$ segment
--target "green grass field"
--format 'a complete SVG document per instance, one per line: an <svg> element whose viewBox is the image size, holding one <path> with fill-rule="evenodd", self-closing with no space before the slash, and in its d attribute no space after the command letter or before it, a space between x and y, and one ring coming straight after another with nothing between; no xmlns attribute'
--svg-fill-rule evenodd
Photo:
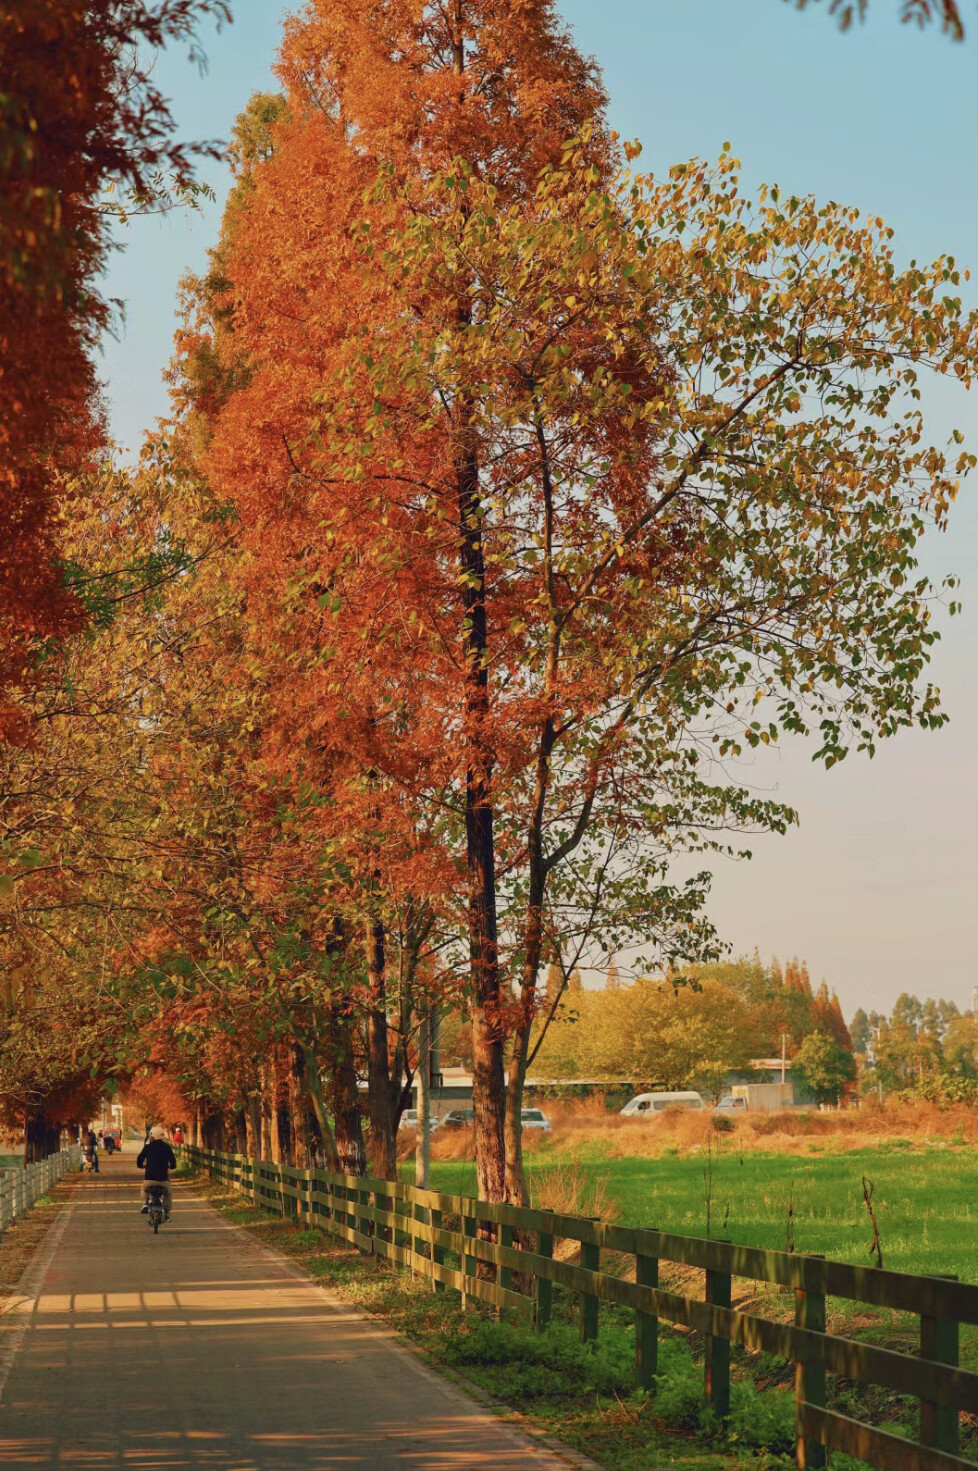
<svg viewBox="0 0 978 1471"><path fill-rule="evenodd" d="M878 1148L815 1156L776 1155L723 1148L713 1167L711 1233L743 1244L785 1249L789 1201L793 1201L794 1249L850 1262L871 1264L868 1251L873 1232L863 1197L863 1176L872 1181L885 1268L916 1273L955 1273L965 1280L978 1282L978 1150L967 1147L912 1149L885 1144ZM653 1227L689 1235L706 1236L706 1153L652 1158L599 1158L577 1149L572 1160L606 1179L611 1216L628 1225ZM448 1193L474 1193L474 1170L470 1163L446 1161L432 1164L432 1186ZM542 1150L530 1159L531 1178L564 1161L564 1156Z"/></svg>

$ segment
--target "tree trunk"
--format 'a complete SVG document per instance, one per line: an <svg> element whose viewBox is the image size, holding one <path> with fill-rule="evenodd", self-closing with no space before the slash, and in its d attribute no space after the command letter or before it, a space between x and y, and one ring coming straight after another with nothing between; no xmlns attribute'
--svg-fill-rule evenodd
<svg viewBox="0 0 978 1471"><path fill-rule="evenodd" d="M360 1102L358 1090L353 1041L353 1028L349 1017L343 1014L340 1003L334 1003L329 1026L331 1063L331 1085L336 1144L340 1172L359 1176L365 1174L365 1159Z"/></svg>
<svg viewBox="0 0 978 1471"><path fill-rule="evenodd" d="M480 1197L492 1202L505 1200L503 1023L501 1014L496 901L492 783L493 758L487 731L489 714L487 621L484 596L485 578L478 462L475 450L466 450L456 462L460 539L461 595L465 613L465 704L467 751L466 796L466 839L469 894L469 938L471 989L470 1014L473 1048L473 1102L478 1190Z"/></svg>
<svg viewBox="0 0 978 1471"><path fill-rule="evenodd" d="M275 1086L275 1101L272 1110L272 1157L277 1165L293 1165L293 1116L291 1112L290 1081L291 1069L282 1047L276 1047L274 1070Z"/></svg>
<svg viewBox="0 0 978 1471"><path fill-rule="evenodd" d="M235 1152L240 1155L246 1155L248 1151L247 1111L243 1104L235 1110L234 1118L235 1134Z"/></svg>
<svg viewBox="0 0 978 1471"><path fill-rule="evenodd" d="M463 394L455 406L459 418L455 472L459 541L459 593L463 609L464 687L466 760L466 825L471 993L469 1009L473 1044L473 1103L478 1192L481 1198L495 1202L505 1198L503 1021L500 1002L492 792L494 757L490 732L488 629L485 601L484 512L480 492L478 447L472 427L472 405ZM452 14L453 71L459 79L458 102L464 104L466 61L461 0L454 0ZM470 302L461 281L456 316L462 328L471 323Z"/></svg>
<svg viewBox="0 0 978 1471"><path fill-rule="evenodd" d="M261 1158L261 1103L260 1094L254 1090L247 1095L246 1104L246 1153L251 1160Z"/></svg>
<svg viewBox="0 0 978 1471"><path fill-rule="evenodd" d="M526 1072L528 1032L521 1026L513 1038L507 1089L505 1127L506 1173L506 1198L509 1203L521 1206L528 1206L530 1202L529 1192L526 1180L523 1157L521 1120Z"/></svg>
<svg viewBox="0 0 978 1471"><path fill-rule="evenodd" d="M318 1060L313 1049L306 1044L302 1044L304 1083L316 1120L318 1128L323 1168L335 1172L341 1168L336 1142L323 1097L320 1081Z"/></svg>
<svg viewBox="0 0 978 1471"><path fill-rule="evenodd" d="M24 1159L25 1165L38 1162L46 1157L47 1122L44 1112L40 1110L27 1115L25 1119L25 1142Z"/></svg>
<svg viewBox="0 0 978 1471"><path fill-rule="evenodd" d="M272 1162L274 1145L272 1124L273 1114L273 1094L269 1076L269 1068L267 1063L261 1068L261 1091L260 1095L261 1115L261 1139L260 1158L265 1161Z"/></svg>
<svg viewBox="0 0 978 1471"><path fill-rule="evenodd" d="M371 1168L375 1179L395 1180L397 1171L394 1114L388 1048L388 1025L385 984L385 937L383 924L372 919L368 922L365 940L370 1004L367 1021L368 1103L370 1134Z"/></svg>
<svg viewBox="0 0 978 1471"><path fill-rule="evenodd" d="M202 1126L204 1148L217 1153L224 1152L225 1138L224 1119L221 1112L212 1108L208 1105L205 1109Z"/></svg>

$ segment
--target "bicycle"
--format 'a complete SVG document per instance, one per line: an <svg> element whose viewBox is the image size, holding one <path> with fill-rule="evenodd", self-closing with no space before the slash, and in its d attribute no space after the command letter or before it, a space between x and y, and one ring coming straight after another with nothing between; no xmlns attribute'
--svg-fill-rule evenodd
<svg viewBox="0 0 978 1471"><path fill-rule="evenodd" d="M154 1184L150 1186L148 1203L149 1207L147 1215L147 1222L156 1235L165 1217L162 1186Z"/></svg>

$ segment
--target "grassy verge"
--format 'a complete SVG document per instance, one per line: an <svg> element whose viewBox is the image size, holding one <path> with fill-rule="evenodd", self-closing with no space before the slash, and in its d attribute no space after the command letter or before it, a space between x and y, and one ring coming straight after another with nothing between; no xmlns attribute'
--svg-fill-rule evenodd
<svg viewBox="0 0 978 1471"><path fill-rule="evenodd" d="M723 1429L713 1422L703 1403L702 1343L693 1335L662 1325L659 1378L655 1395L634 1388L634 1326L630 1312L602 1306L598 1343L585 1346L578 1341L575 1298L555 1293L554 1325L540 1336L496 1317L480 1303L464 1314L456 1292L435 1293L428 1282L358 1253L315 1230L298 1229L204 1182L212 1201L226 1218L297 1261L308 1274L367 1311L380 1316L435 1363L459 1375L517 1413L524 1421L614 1471L647 1471L651 1467L672 1467L679 1471L772 1471L794 1465L794 1404L791 1367L734 1349L731 1420ZM885 1392L838 1385L833 1403L889 1429L906 1434L916 1433L916 1402ZM859 1464L838 1454L831 1459L831 1471L853 1471Z"/></svg>

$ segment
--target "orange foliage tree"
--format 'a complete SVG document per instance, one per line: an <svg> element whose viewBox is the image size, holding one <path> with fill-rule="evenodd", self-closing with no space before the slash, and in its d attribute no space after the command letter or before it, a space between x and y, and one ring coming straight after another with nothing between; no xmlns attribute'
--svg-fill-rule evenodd
<svg viewBox="0 0 978 1471"><path fill-rule="evenodd" d="M262 148L242 151L238 187L212 275L196 292L181 389L203 472L239 514L254 643L275 688L262 724L285 764L343 808L365 919L387 842L414 857L437 846L462 880L422 893L443 924L470 998L479 1188L489 1199L525 1197L519 1116L541 963L572 957L581 935L599 944L652 940L667 961L709 956L713 935L698 913L706 878L677 890L664 879L670 852L719 845L723 828L783 828L793 814L729 784L716 758L817 725L827 765L909 723L940 724L936 692L919 684L935 634L912 549L927 523L943 524L957 479L974 461L923 447L917 417L903 411L921 365L971 381L975 324L962 317L953 262L897 273L883 225L767 190L755 205L740 194L734 159L677 168L666 181L631 175L603 124L601 88L543 4L371 5L317 0L285 28L282 101L264 104ZM402 869L403 895L421 879Z"/></svg>
<svg viewBox="0 0 978 1471"><path fill-rule="evenodd" d="M193 39L196 19L204 15L227 16L224 0L11 0L0 15L0 589L0 738L24 738L24 707L17 698L37 661L39 643L80 626L85 602L62 572L57 527L58 495L70 504L70 494L59 488L63 477L91 462L103 443L93 351L110 313L96 286L110 247L104 190L112 184L137 207L169 181L178 190L190 187L193 149L173 139L169 108L153 82L144 51L175 39Z"/></svg>

